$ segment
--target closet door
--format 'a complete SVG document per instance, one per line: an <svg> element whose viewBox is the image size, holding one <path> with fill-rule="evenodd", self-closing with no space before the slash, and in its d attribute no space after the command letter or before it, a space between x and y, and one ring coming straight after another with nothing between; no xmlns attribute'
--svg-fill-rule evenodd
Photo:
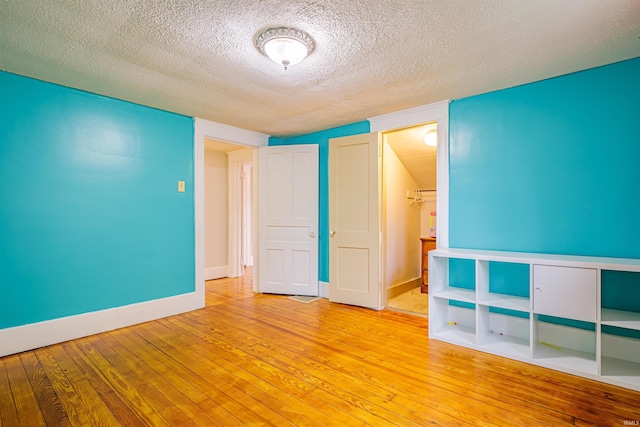
<svg viewBox="0 0 640 427"><path fill-rule="evenodd" d="M381 133L373 133L332 139L329 142L329 194L330 216L329 220L330 272L330 301L377 309L382 308L380 289L380 228L381 150Z"/></svg>

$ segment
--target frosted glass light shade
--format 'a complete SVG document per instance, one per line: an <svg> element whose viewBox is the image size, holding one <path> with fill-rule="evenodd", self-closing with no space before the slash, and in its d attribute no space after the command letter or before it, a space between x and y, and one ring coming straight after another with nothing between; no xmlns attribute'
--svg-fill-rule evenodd
<svg viewBox="0 0 640 427"><path fill-rule="evenodd" d="M299 63L315 49L315 41L305 32L294 28L284 27L278 27L276 28L269 28L259 33L255 40L256 47L265 55L275 62L284 66L285 70L291 65Z"/></svg>
<svg viewBox="0 0 640 427"><path fill-rule="evenodd" d="M264 50L267 56L273 61L284 66L286 70L288 66L297 64L303 60L307 55L307 49L305 45L297 40L286 38L276 38L268 41L264 46Z"/></svg>
<svg viewBox="0 0 640 427"><path fill-rule="evenodd" d="M435 147L437 144L437 131L435 130L429 130L424 136L424 141L428 146Z"/></svg>

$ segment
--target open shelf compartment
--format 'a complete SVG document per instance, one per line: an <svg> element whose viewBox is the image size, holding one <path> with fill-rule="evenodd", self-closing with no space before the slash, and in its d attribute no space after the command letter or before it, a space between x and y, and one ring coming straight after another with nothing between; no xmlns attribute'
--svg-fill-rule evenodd
<svg viewBox="0 0 640 427"><path fill-rule="evenodd" d="M532 355L530 335L530 330L531 316L529 312L516 311L482 305L478 305L478 344L484 347L488 351L498 354L530 358Z"/></svg>
<svg viewBox="0 0 640 427"><path fill-rule="evenodd" d="M606 308L602 308L602 324L605 325L614 326L636 330L640 330L640 313L623 310L618 310Z"/></svg>
<svg viewBox="0 0 640 427"><path fill-rule="evenodd" d="M603 325L601 332L602 353L601 370L601 375L619 381L630 382L640 387L640 330L622 328Z"/></svg>
<svg viewBox="0 0 640 427"><path fill-rule="evenodd" d="M439 257L435 256L430 263L430 273L435 277L433 281L430 279L430 291L435 297L470 303L474 303L476 299L475 294L476 281L475 264L475 260L453 258Z"/></svg>
<svg viewBox="0 0 640 427"><path fill-rule="evenodd" d="M478 303L489 306L510 310L529 312L531 307L530 292L530 284L531 270L529 264L489 261L478 261L477 272L477 285L478 291L477 295Z"/></svg>
<svg viewBox="0 0 640 427"><path fill-rule="evenodd" d="M476 320L475 305L462 301L451 300L432 296L430 299L430 308L431 318L429 324L430 331L429 332L430 337L445 341L467 345L473 345L476 341Z"/></svg>
<svg viewBox="0 0 640 427"><path fill-rule="evenodd" d="M598 375L598 369L596 355L596 336L595 323L579 321L535 314L534 319L535 324L534 333L534 340L533 358L546 365L552 365L560 367L568 372L582 372L594 375Z"/></svg>
<svg viewBox="0 0 640 427"><path fill-rule="evenodd" d="M602 270L601 277L601 297L602 301L601 316L601 323L604 325L636 330L640 330L640 272Z"/></svg>

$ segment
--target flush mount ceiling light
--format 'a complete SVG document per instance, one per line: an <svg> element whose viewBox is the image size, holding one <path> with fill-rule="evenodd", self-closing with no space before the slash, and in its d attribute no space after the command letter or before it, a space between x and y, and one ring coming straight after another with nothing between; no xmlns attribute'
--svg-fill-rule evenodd
<svg viewBox="0 0 640 427"><path fill-rule="evenodd" d="M255 39L255 44L258 50L275 62L284 66L285 71L290 65L294 65L300 62L315 49L315 43L311 36L304 31L288 27L273 27L260 32Z"/></svg>
<svg viewBox="0 0 640 427"><path fill-rule="evenodd" d="M435 147L437 144L437 131L434 129L427 131L424 137L424 141L428 146Z"/></svg>

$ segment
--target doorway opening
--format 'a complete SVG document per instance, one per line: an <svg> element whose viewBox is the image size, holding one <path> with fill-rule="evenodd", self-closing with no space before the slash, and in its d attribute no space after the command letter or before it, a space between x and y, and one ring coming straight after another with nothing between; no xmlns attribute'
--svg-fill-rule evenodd
<svg viewBox="0 0 640 427"><path fill-rule="evenodd" d="M253 163L253 150L242 146L208 139L204 140L204 243L205 281L228 277L236 277L243 276L245 267L253 266L253 241L252 237L253 209L253 191L252 187Z"/></svg>
<svg viewBox="0 0 640 427"><path fill-rule="evenodd" d="M387 308L423 315L428 315L428 251L436 248L436 232L437 210L436 202L437 164L437 139L438 126L437 121L383 133L382 193L383 267L383 282Z"/></svg>
<svg viewBox="0 0 640 427"><path fill-rule="evenodd" d="M252 274L255 245L255 214L256 210L254 162L257 150L243 147L228 153L228 177L229 183L228 210L229 219L228 224L228 245L229 261L228 276L233 278Z"/></svg>
<svg viewBox="0 0 640 427"><path fill-rule="evenodd" d="M236 272L229 275L231 277L237 277L252 273L247 270L253 267L253 213L254 209L253 196L253 159L247 158L254 154L239 152L234 155L229 154L229 177L230 181L229 192L229 214L230 218L229 225L229 250L231 267L229 271Z"/></svg>

